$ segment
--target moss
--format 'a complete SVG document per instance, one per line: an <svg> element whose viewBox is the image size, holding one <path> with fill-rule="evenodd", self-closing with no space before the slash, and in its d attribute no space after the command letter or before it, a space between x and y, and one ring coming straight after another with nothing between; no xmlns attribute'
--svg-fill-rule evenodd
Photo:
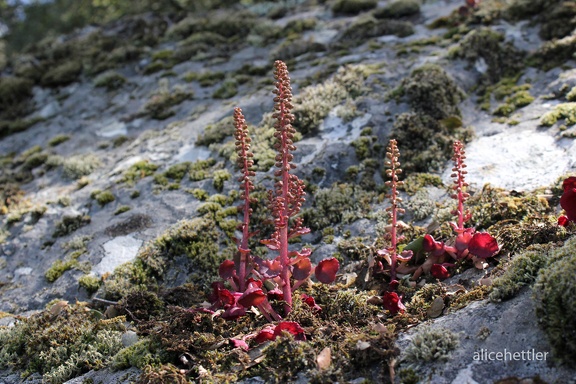
<svg viewBox="0 0 576 384"><path fill-rule="evenodd" d="M226 170L215 170L213 174L213 184L214 188L218 191L222 191L223 187L224 187L224 182L230 179L232 175Z"/></svg>
<svg viewBox="0 0 576 384"><path fill-rule="evenodd" d="M384 21L378 20L372 16L360 16L341 34L341 42L348 44L362 43L367 39L387 35L395 35L399 37L404 37L414 34L414 29L413 24L407 21L391 19L388 19Z"/></svg>
<svg viewBox="0 0 576 384"><path fill-rule="evenodd" d="M207 126L202 134L198 137L196 141L196 145L208 146L213 143L220 143L228 137L232 137L235 127L234 129L233 117L231 116L222 119L216 123Z"/></svg>
<svg viewBox="0 0 576 384"><path fill-rule="evenodd" d="M98 320L94 318L85 304L68 305L66 301L60 301L43 311L28 318L21 318L14 327L7 329L0 329L0 366L4 368L13 367L26 370L24 374L29 375L34 372L38 372L43 375L43 381L52 384L59 384L90 370L104 368L110 360L121 348L122 318L107 320Z"/></svg>
<svg viewBox="0 0 576 384"><path fill-rule="evenodd" d="M34 118L14 120L0 120L0 138L2 138L15 133L22 132L26 130L34 125L39 122L43 121L45 119L38 117L34 117ZM15 109L10 109L11 112Z"/></svg>
<svg viewBox="0 0 576 384"><path fill-rule="evenodd" d="M120 89L126 82L126 78L122 75L115 71L110 71L102 74L95 78L94 83L94 87L101 87L105 88L109 91Z"/></svg>
<svg viewBox="0 0 576 384"><path fill-rule="evenodd" d="M413 195L424 187L427 186L433 186L441 188L444 186L443 182L440 176L428 173L411 173L403 180L403 184L401 187L404 191L410 195Z"/></svg>
<svg viewBox="0 0 576 384"><path fill-rule="evenodd" d="M566 95L566 99L569 101L576 102L576 86L575 86L571 88Z"/></svg>
<svg viewBox="0 0 576 384"><path fill-rule="evenodd" d="M153 175L154 173L159 167L158 165L152 163L148 160L142 160L132 165L131 165L129 169L125 171L122 177L122 181L129 185L133 185L139 180L145 177Z"/></svg>
<svg viewBox="0 0 576 384"><path fill-rule="evenodd" d="M576 358L576 285L573 277L576 273L576 238L572 237L561 247L551 252L548 265L540 270L534 288L534 295L536 303L536 313L539 319L539 323L547 335L556 358L568 364Z"/></svg>
<svg viewBox="0 0 576 384"><path fill-rule="evenodd" d="M80 277L78 281L79 285L85 289L90 294L92 294L96 292L99 288L102 282L103 281L99 278L93 275L88 274Z"/></svg>
<svg viewBox="0 0 576 384"><path fill-rule="evenodd" d="M55 237L61 237L66 236L80 228L84 226L89 224L91 220L90 216L79 214L77 215L64 215L61 221L57 222L55 226L55 230L52 236Z"/></svg>
<svg viewBox="0 0 576 384"><path fill-rule="evenodd" d="M576 3L569 1L563 1L556 4L551 4L551 7L546 11L541 13L542 23L539 33L541 37L547 40L558 38L562 38L570 34L576 27Z"/></svg>
<svg viewBox="0 0 576 384"><path fill-rule="evenodd" d="M127 212L131 210L131 207L129 206L120 206L114 213L114 215L119 215L123 213Z"/></svg>
<svg viewBox="0 0 576 384"><path fill-rule="evenodd" d="M115 201L115 196L113 195L111 191L107 190L103 191L96 190L91 193L91 198L96 200L101 207L102 207L114 201Z"/></svg>
<svg viewBox="0 0 576 384"><path fill-rule="evenodd" d="M294 101L295 107L293 110L295 117L295 124L299 127L299 131L304 135L313 134L317 132L322 121L333 108L349 99L353 99L361 95L363 91L363 85L368 73L368 68L363 65L341 67L336 74L330 79L321 84L303 89Z"/></svg>
<svg viewBox="0 0 576 384"><path fill-rule="evenodd" d="M213 159L209 159L205 160L199 160L193 163L190 167L190 180L195 181L203 180L209 177L211 173L210 168L214 166L217 162Z"/></svg>
<svg viewBox="0 0 576 384"><path fill-rule="evenodd" d="M490 300L496 302L507 300L513 297L524 287L534 283L540 270L545 267L548 263L550 248L549 246L533 246L531 249L513 257L512 261L507 265L504 274L495 279L492 287L492 291L489 296Z"/></svg>
<svg viewBox="0 0 576 384"><path fill-rule="evenodd" d="M82 71L82 63L74 59L70 58L69 60L49 69L42 77L41 81L42 85L50 87L57 87L67 85L77 80Z"/></svg>
<svg viewBox="0 0 576 384"><path fill-rule="evenodd" d="M237 84L234 80L226 80L220 87L213 92L212 97L215 99L228 99L234 96L238 93L238 89Z"/></svg>
<svg viewBox="0 0 576 384"><path fill-rule="evenodd" d="M394 19L402 17L410 16L418 14L420 11L420 2L417 0L396 0L386 5L385 7L376 9L374 16L379 19L386 18Z"/></svg>
<svg viewBox="0 0 576 384"><path fill-rule="evenodd" d="M360 161L372 157L373 153L372 152L372 146L371 144L375 141L376 137L361 136L350 144L355 148L356 157Z"/></svg>
<svg viewBox="0 0 576 384"><path fill-rule="evenodd" d="M334 14L355 15L365 11L371 10L377 6L377 0L336 0L332 6L332 11Z"/></svg>
<svg viewBox="0 0 576 384"><path fill-rule="evenodd" d="M183 162L171 166L162 174L168 178L178 181L178 182L182 180L187 173L188 173L191 166L191 162Z"/></svg>
<svg viewBox="0 0 576 384"><path fill-rule="evenodd" d="M534 101L534 97L526 90L521 90L506 98L505 103L498 106L493 112L494 115L501 116L509 116L518 109L528 105Z"/></svg>
<svg viewBox="0 0 576 384"><path fill-rule="evenodd" d="M101 165L100 159L96 156L92 154L85 154L83 155L75 155L64 159L62 166L63 170L63 175L67 178L76 180L84 176L90 175L91 173Z"/></svg>
<svg viewBox="0 0 576 384"><path fill-rule="evenodd" d="M71 136L62 134L53 137L48 141L48 145L52 147L58 146L59 145L69 140Z"/></svg>
<svg viewBox="0 0 576 384"><path fill-rule="evenodd" d="M368 214L371 210L371 202L375 195L372 193L367 192L356 186L347 184L335 184L331 188L319 189L314 196L313 209L307 208L303 210L302 214L304 218L306 226L316 230L324 228L334 224L351 222Z"/></svg>
<svg viewBox="0 0 576 384"><path fill-rule="evenodd" d="M214 72L209 71L198 74L197 79L199 83L202 87L206 87L214 85L221 81L225 79L226 76L224 72Z"/></svg>
<svg viewBox="0 0 576 384"><path fill-rule="evenodd" d="M413 337L412 342L405 350L405 360L413 363L433 361L439 360L444 362L448 359L450 352L456 348L459 343L459 339L458 335L446 329L435 329L425 328L421 330Z"/></svg>
<svg viewBox="0 0 576 384"><path fill-rule="evenodd" d="M30 102L33 96L32 89L33 83L28 79L12 76L0 76L0 120L5 119L12 119L25 114L30 110Z"/></svg>
<svg viewBox="0 0 576 384"><path fill-rule="evenodd" d="M565 119L564 122L568 126L576 124L576 102L569 102L556 105L553 110L545 113L540 119L540 124L544 126L550 126L554 125L557 121L561 119Z"/></svg>
<svg viewBox="0 0 576 384"><path fill-rule="evenodd" d="M298 38L296 39L288 39L278 45L271 51L269 55L271 59L277 59L285 61L296 58L303 55L318 52L323 52L327 50L327 47L323 44L316 41L310 38Z"/></svg>
<svg viewBox="0 0 576 384"><path fill-rule="evenodd" d="M531 64L535 65L544 70L549 70L562 65L569 60L574 59L574 53L576 50L576 35L570 35L560 39L552 40L541 45L537 50L530 58Z"/></svg>
<svg viewBox="0 0 576 384"><path fill-rule="evenodd" d="M515 76L524 66L523 54L519 51L510 43L504 43L504 37L501 33L496 32L489 28L481 28L469 32L462 40L457 49L451 51L451 56L455 58L462 58L473 64L482 58L488 66L486 76L489 82L494 83L498 82L502 77L511 76Z"/></svg>
<svg viewBox="0 0 576 384"><path fill-rule="evenodd" d="M181 103L185 100L190 99L194 96L191 91L188 91L181 87L176 86L171 90L168 89L167 83L163 83L159 89L153 93L149 100L148 100L144 106L144 110L152 119L163 120L168 118L176 113L170 108Z"/></svg>

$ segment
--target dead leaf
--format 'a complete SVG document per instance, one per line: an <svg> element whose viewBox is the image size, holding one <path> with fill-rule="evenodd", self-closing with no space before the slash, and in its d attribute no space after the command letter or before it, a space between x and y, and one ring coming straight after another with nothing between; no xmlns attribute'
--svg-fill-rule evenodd
<svg viewBox="0 0 576 384"><path fill-rule="evenodd" d="M325 370L329 368L331 364L331 351L330 347L325 347L318 355L316 359L317 364L320 371Z"/></svg>
<svg viewBox="0 0 576 384"><path fill-rule="evenodd" d="M442 313L443 308L444 310L444 301L442 297L436 297L432 303L432 305L428 308L427 313L428 317L432 318L436 318L440 316Z"/></svg>

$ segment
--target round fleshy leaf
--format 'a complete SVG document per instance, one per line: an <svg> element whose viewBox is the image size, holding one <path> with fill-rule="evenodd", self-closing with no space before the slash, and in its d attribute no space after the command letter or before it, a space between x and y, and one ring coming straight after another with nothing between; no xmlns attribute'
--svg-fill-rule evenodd
<svg viewBox="0 0 576 384"><path fill-rule="evenodd" d="M563 193L560 199L560 205L565 211L568 222L572 221L576 221L576 188L565 188ZM566 184L566 179L565 182Z"/></svg>
<svg viewBox="0 0 576 384"><path fill-rule="evenodd" d="M384 308L388 310L393 314L400 312L405 312L405 307L402 302L400 298L396 292L385 292L382 297L383 303Z"/></svg>
<svg viewBox="0 0 576 384"><path fill-rule="evenodd" d="M276 337L281 335L283 331L287 332L293 335L296 340L305 341L306 339L304 331L298 322L290 321L282 321L274 328L274 336Z"/></svg>
<svg viewBox="0 0 576 384"><path fill-rule="evenodd" d="M312 267L310 260L306 257L307 258L302 258L296 262L293 266L293 268L292 275L294 279L298 281L300 280L304 280L309 277Z"/></svg>
<svg viewBox="0 0 576 384"><path fill-rule="evenodd" d="M332 283L335 279L339 268L339 264L338 260L332 257L333 258L328 258L323 260L317 265L315 269L315 273L316 277L321 283L328 284Z"/></svg>
<svg viewBox="0 0 576 384"><path fill-rule="evenodd" d="M440 264L435 264L431 266L430 272L432 276L438 279L445 279L449 277L450 277L450 275L447 269L447 268Z"/></svg>
<svg viewBox="0 0 576 384"><path fill-rule="evenodd" d="M499 247L497 242L495 238L488 233L484 232L474 234L468 245L468 249L471 254L477 257L485 259L493 256L499 251Z"/></svg>
<svg viewBox="0 0 576 384"><path fill-rule="evenodd" d="M246 308L249 308L253 306L257 306L263 302L266 298L266 294L261 289L256 286L252 286L246 290L238 300L238 304Z"/></svg>
<svg viewBox="0 0 576 384"><path fill-rule="evenodd" d="M262 343L266 341L271 341L275 339L276 337L274 333L274 326L268 326L264 328L256 335L257 336L253 339L258 343Z"/></svg>
<svg viewBox="0 0 576 384"><path fill-rule="evenodd" d="M567 216L563 215L558 218L558 225L565 227L567 227L569 223Z"/></svg>
<svg viewBox="0 0 576 384"><path fill-rule="evenodd" d="M233 277L234 276L235 268L234 262L231 260L225 260L220 264L219 269L219 274L222 279L227 280Z"/></svg>

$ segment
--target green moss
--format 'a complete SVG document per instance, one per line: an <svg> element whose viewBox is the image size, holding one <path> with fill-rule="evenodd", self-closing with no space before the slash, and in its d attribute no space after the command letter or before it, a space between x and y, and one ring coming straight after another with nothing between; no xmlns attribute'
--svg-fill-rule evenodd
<svg viewBox="0 0 576 384"><path fill-rule="evenodd" d="M126 82L126 78L122 75L115 71L110 71L102 74L95 78L94 83L94 87L101 87L105 88L109 91L116 90L122 87Z"/></svg>
<svg viewBox="0 0 576 384"><path fill-rule="evenodd" d="M570 126L576 124L576 102L569 102L556 105L552 111L547 112L542 116L540 120L540 124L546 126L551 126L555 124L558 120L563 119L565 124Z"/></svg>
<svg viewBox="0 0 576 384"><path fill-rule="evenodd" d="M208 146L213 143L220 143L228 137L232 137L234 133L235 129L233 118L234 117L230 116L222 119L216 123L207 126L202 134L198 137L196 141L196 145Z"/></svg>
<svg viewBox="0 0 576 384"><path fill-rule="evenodd" d="M562 38L570 34L576 27L576 4L571 1L562 1L555 4L551 4L549 9L541 13L542 23L539 33L541 37L547 40L558 38Z"/></svg>
<svg viewBox="0 0 576 384"><path fill-rule="evenodd" d="M5 119L12 119L25 114L29 111L30 103L33 95L32 90L33 83L30 80L13 76L0 76L0 120Z"/></svg>
<svg viewBox="0 0 576 384"><path fill-rule="evenodd" d="M67 215L64 216L61 221L57 222L55 226L55 230L52 236L55 237L61 237L66 236L71 233L84 226L89 224L91 220L90 216L78 214L80 215L73 215L75 216Z"/></svg>
<svg viewBox="0 0 576 384"><path fill-rule="evenodd" d="M374 13L375 17L380 19L384 18L397 19L395 18L410 16L418 14L420 11L420 2L417 0L396 0L386 5L385 7L376 9Z"/></svg>
<svg viewBox="0 0 576 384"><path fill-rule="evenodd" d="M188 173L191 166L191 162L183 162L171 166L163 173L164 175L165 176L171 179L178 181L178 182L182 180L187 173Z"/></svg>
<svg viewBox="0 0 576 384"><path fill-rule="evenodd" d="M78 281L79 285L85 289L90 294L92 294L96 292L99 288L102 282L102 280L96 276L87 274L80 277Z"/></svg>
<svg viewBox="0 0 576 384"><path fill-rule="evenodd" d="M139 180L145 177L153 175L155 171L160 167L152 163L148 160L142 160L132 165L131 165L129 169L125 171L122 178L122 182L124 182L129 185L133 185Z"/></svg>
<svg viewBox="0 0 576 384"><path fill-rule="evenodd" d="M332 11L336 14L355 15L361 12L367 11L372 9L377 6L377 0L336 0L332 6Z"/></svg>
<svg viewBox="0 0 576 384"><path fill-rule="evenodd" d="M188 192L192 194L195 198L201 201L207 200L209 196L210 196L208 192L203 189L197 188L187 191Z"/></svg>
<svg viewBox="0 0 576 384"><path fill-rule="evenodd" d="M162 120L169 118L176 113L170 108L181 103L185 100L193 98L192 92L177 86L170 90L169 91L167 83L164 83L156 92L155 91L144 106L144 111L150 115L153 119Z"/></svg>
<svg viewBox="0 0 576 384"><path fill-rule="evenodd" d="M119 215L123 213L127 212L131 210L131 207L129 206L120 206L114 213L114 215Z"/></svg>
<svg viewBox="0 0 576 384"><path fill-rule="evenodd" d="M15 326L10 328L0 328L0 368L15 368L25 370L24 376L36 372L43 374L43 381L52 384L60 384L92 369L99 369L104 368L121 348L122 323L123 317L109 320L97 320L91 314L89 309L83 304L68 305L66 301L60 301L43 311L28 318L24 318L17 322Z"/></svg>
<svg viewBox="0 0 576 384"><path fill-rule="evenodd" d="M232 175L226 170L215 170L213 174L213 184L214 188L218 191L222 191L223 187L224 187L224 182L230 179Z"/></svg>
<svg viewBox="0 0 576 384"><path fill-rule="evenodd" d="M92 154L86 154L82 155L75 155L69 158L65 158L62 165L63 171L64 176L70 179L74 179L75 180L90 174L102 164L99 158Z"/></svg>
<svg viewBox="0 0 576 384"><path fill-rule="evenodd" d="M214 72L208 71L200 74L198 74L197 79L200 84L202 87L206 87L214 85L225 79L226 76L224 72Z"/></svg>
<svg viewBox="0 0 576 384"><path fill-rule="evenodd" d="M441 188L444 186L443 182L440 176L428 173L411 173L403 180L403 184L400 188L410 195L413 195L424 187L427 186L433 186Z"/></svg>
<svg viewBox="0 0 576 384"><path fill-rule="evenodd" d="M459 339L458 335L446 329L435 329L425 328L421 330L413 337L412 342L406 349L405 354L405 360L413 363L432 361L438 360L443 361L447 360L451 351L455 349L459 343Z"/></svg>
<svg viewBox="0 0 576 384"><path fill-rule="evenodd" d="M451 56L455 58L462 58L468 61L472 65L480 59L484 59L488 67L486 74L488 80L492 83L498 82L502 77L511 76L515 76L524 66L523 54L519 51L510 43L504 43L504 37L501 33L496 32L489 28L481 28L469 32L461 41L458 48L451 51Z"/></svg>
<svg viewBox="0 0 576 384"><path fill-rule="evenodd" d="M0 120L0 138L16 133L24 131L31 127L37 123L45 120L39 117L35 117L30 119L10 120ZM9 109L12 111L15 109Z"/></svg>
<svg viewBox="0 0 576 384"><path fill-rule="evenodd" d="M530 285L534 283L540 270L548 264L549 254L551 250L549 246L536 246L531 249L513 257L512 261L507 265L504 274L495 279L492 287L492 291L489 296L490 300L496 302L509 299L513 297L520 291L522 287Z"/></svg>
<svg viewBox="0 0 576 384"><path fill-rule="evenodd" d="M336 74L330 79L321 84L304 88L294 100L295 106L293 110L295 117L295 124L299 127L299 131L304 135L317 133L320 124L323 120L333 108L349 99L354 99L363 93L364 86L364 82L370 71L368 67L360 65L341 67Z"/></svg>
<svg viewBox="0 0 576 384"><path fill-rule="evenodd" d="M46 271L45 276L47 280L51 283L55 281L65 272L77 266L78 264L77 260L72 259L66 261L60 260L56 260L48 270Z"/></svg>
<svg viewBox="0 0 576 384"><path fill-rule="evenodd" d="M569 60L574 59L574 53L576 50L576 35L570 35L560 39L552 40L541 45L538 49L530 58L530 63L539 67L544 70L549 70L562 65Z"/></svg>
<svg viewBox="0 0 576 384"><path fill-rule="evenodd" d="M91 193L91 198L97 201L99 205L103 207L109 203L113 202L115 200L115 196L113 195L111 191L107 190L104 191L96 190Z"/></svg>
<svg viewBox="0 0 576 384"><path fill-rule="evenodd" d="M234 80L227 80L217 89L213 92L212 97L216 99L228 99L234 96L238 93L238 89L237 84Z"/></svg>
<svg viewBox="0 0 576 384"><path fill-rule="evenodd" d="M523 90L515 93L511 97L506 98L505 103L498 106L493 112L494 115L501 116L509 116L515 111L520 108L530 104L534 101L534 97L530 95L528 91Z"/></svg>
<svg viewBox="0 0 576 384"><path fill-rule="evenodd" d="M54 87L64 86L76 81L82 71L82 63L70 57L69 60L49 69L42 77L41 83L45 86Z"/></svg>
<svg viewBox="0 0 576 384"><path fill-rule="evenodd" d="M55 136L48 141L48 145L52 147L58 146L58 145L63 143L69 140L71 136L62 134L63 135L59 135Z"/></svg>
<svg viewBox="0 0 576 384"><path fill-rule="evenodd" d="M386 20L383 22L371 16L360 16L345 30L341 37L341 42L348 44L356 44L365 42L367 39L387 35L395 35L399 37L404 37L414 34L414 28L412 23L407 21L391 19Z"/></svg>
<svg viewBox="0 0 576 384"><path fill-rule="evenodd" d="M575 86L570 89L570 91L566 94L566 98L569 102L570 101L576 102L576 86Z"/></svg>
<svg viewBox="0 0 576 384"><path fill-rule="evenodd" d="M540 324L549 338L554 354L557 359L569 364L576 358L576 285L573 278L576 273L576 238L572 237L561 247L551 252L547 267L540 270L534 288L534 295L536 303L536 312Z"/></svg>

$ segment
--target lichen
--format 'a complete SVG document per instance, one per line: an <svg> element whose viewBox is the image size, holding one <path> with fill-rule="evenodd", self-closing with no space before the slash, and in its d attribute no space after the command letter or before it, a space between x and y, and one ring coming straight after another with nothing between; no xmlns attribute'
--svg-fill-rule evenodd
<svg viewBox="0 0 576 384"><path fill-rule="evenodd" d="M76 180L83 176L89 175L101 165L101 162L99 158L92 154L86 154L82 155L75 155L64 159L62 164L63 174L66 177L70 179Z"/></svg>

